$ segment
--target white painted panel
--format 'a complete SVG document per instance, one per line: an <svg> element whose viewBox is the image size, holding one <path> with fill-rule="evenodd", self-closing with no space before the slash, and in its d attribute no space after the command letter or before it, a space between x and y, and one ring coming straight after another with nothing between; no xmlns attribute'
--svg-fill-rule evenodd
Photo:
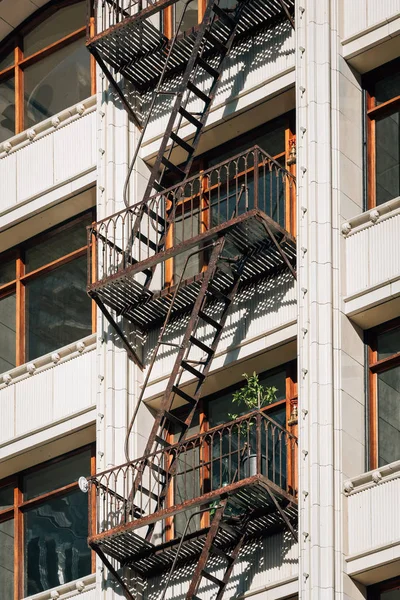
<svg viewBox="0 0 400 600"><path fill-rule="evenodd" d="M249 545L242 549L240 559L235 566L223 598L236 598L246 592L270 585L291 577L297 576L298 570L298 548L287 531L275 535ZM175 575L172 579L165 598L184 598L190 580L190 576L194 566L190 567L185 566L182 570L177 570ZM149 581L144 593L144 600L157 600L163 587L164 579L156 578ZM211 598L215 597L217 590L211 582L203 578L197 595L202 598ZM206 569L221 580L223 576L223 568Z"/></svg>
<svg viewBox="0 0 400 600"><path fill-rule="evenodd" d="M400 493L400 477L380 483L348 496L348 527L349 555L360 553L370 549L400 541L400 512L398 508Z"/></svg>
<svg viewBox="0 0 400 600"><path fill-rule="evenodd" d="M54 140L54 183L58 183L66 180L94 166L93 155L93 143L96 112L92 112L75 121L74 121L54 132L53 136Z"/></svg>
<svg viewBox="0 0 400 600"><path fill-rule="evenodd" d="M36 195L44 191L53 185L53 135L50 134L42 138L27 145L16 152L17 162L17 201L19 202Z"/></svg>
<svg viewBox="0 0 400 600"><path fill-rule="evenodd" d="M400 0L344 0L343 5L343 30L344 38L347 38L374 26L380 23L384 23L388 19L400 13Z"/></svg>
<svg viewBox="0 0 400 600"><path fill-rule="evenodd" d="M296 290L292 276L288 273L284 273L276 277L266 279L246 288L236 297L226 323L218 348L218 353L232 349L246 342L296 319ZM170 373L176 353L175 349L164 345L160 350L152 371L150 381L153 381ZM165 341L177 343L183 335L186 321L181 320L170 326L170 334L164 337ZM206 325L198 327L196 336L206 344L210 344L215 332L211 326ZM145 348L145 359L148 364L158 336L158 330L150 333ZM202 359L202 350L193 347L190 357L196 359Z"/></svg>
<svg viewBox="0 0 400 600"><path fill-rule="evenodd" d="M57 420L74 413L78 412L94 403L95 399L95 393L93 387L93 373L95 369L95 352L89 352L64 363L53 369L54 385L54 400L53 419Z"/></svg>
<svg viewBox="0 0 400 600"><path fill-rule="evenodd" d="M400 275L400 238L398 234L400 230L400 213L382 220L373 225L369 225L348 237L345 242L346 246L346 275L347 283L346 294L349 296L366 289L392 280Z"/></svg>
<svg viewBox="0 0 400 600"><path fill-rule="evenodd" d="M40 372L22 379L0 390L0 443L16 436L24 435L85 410L95 403L95 367L96 354L94 350L89 350L74 358L46 368Z"/></svg>
<svg viewBox="0 0 400 600"><path fill-rule="evenodd" d="M15 426L14 403L15 386L3 388L0 392L0 444L4 441L15 436Z"/></svg>
<svg viewBox="0 0 400 600"><path fill-rule="evenodd" d="M224 69L216 97L213 103L214 107L233 100L242 94L246 93L288 69L294 66L294 34L289 22L285 21L270 29L245 40L233 50ZM145 136L146 141L161 135L165 131L174 97L162 96L154 112L155 117L151 120ZM195 83L202 89L209 89L211 80L203 76ZM195 112L203 108L203 103L198 100L189 103L188 110ZM175 89L173 80L169 85L171 89ZM148 105L144 104L145 113Z"/></svg>
<svg viewBox="0 0 400 600"><path fill-rule="evenodd" d="M16 204L17 198L17 184L16 161L16 154L12 154L4 158L0 162L0 213Z"/></svg>
<svg viewBox="0 0 400 600"><path fill-rule="evenodd" d="M381 22L397 14L400 14L400 0L367 0L367 27L371 27L376 24Z"/></svg>

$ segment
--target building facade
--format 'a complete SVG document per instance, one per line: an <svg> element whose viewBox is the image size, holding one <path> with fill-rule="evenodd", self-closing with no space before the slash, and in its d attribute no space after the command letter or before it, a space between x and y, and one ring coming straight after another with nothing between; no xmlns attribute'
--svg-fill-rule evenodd
<svg viewBox="0 0 400 600"><path fill-rule="evenodd" d="M400 239L400 0L199 0L33 1L0 1L0 599L9 600L81 597L85 600L192 598L258 598L262 600L400 600Z"/></svg>

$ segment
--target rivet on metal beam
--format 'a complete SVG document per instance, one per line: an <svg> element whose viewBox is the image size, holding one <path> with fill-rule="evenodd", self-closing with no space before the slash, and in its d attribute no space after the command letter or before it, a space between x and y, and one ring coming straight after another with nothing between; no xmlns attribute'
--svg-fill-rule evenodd
<svg viewBox="0 0 400 600"><path fill-rule="evenodd" d="M304 409L302 409L303 417L304 419L308 414L308 410Z"/></svg>
<svg viewBox="0 0 400 600"><path fill-rule="evenodd" d="M305 497L307 497L309 494L309 492L305 490L302 491L304 492L302 492Z"/></svg>
<svg viewBox="0 0 400 600"><path fill-rule="evenodd" d="M302 453L305 455L303 456L307 456L308 455L308 451L304 449L303 448Z"/></svg>
<svg viewBox="0 0 400 600"><path fill-rule="evenodd" d="M303 254L303 257L307 252L307 248L303 246L302 245L301 250Z"/></svg>
<svg viewBox="0 0 400 600"><path fill-rule="evenodd" d="M301 330L304 336L308 333L308 329L304 327L301 329Z"/></svg>
<svg viewBox="0 0 400 600"><path fill-rule="evenodd" d="M307 89L303 86L299 86L299 89L302 94L304 94L306 90Z"/></svg>
<svg viewBox="0 0 400 600"><path fill-rule="evenodd" d="M308 210L307 207L303 206L301 206L301 210L304 215L307 211Z"/></svg>
<svg viewBox="0 0 400 600"><path fill-rule="evenodd" d="M304 535L305 540L309 537L309 533L307 532L303 532L303 537Z"/></svg>
<svg viewBox="0 0 400 600"><path fill-rule="evenodd" d="M299 10L301 13L302 15L305 11L305 8L303 6L299 6Z"/></svg>
<svg viewBox="0 0 400 600"><path fill-rule="evenodd" d="M308 371L306 368L302 368L302 372L303 376L304 379L306 375L307 375Z"/></svg>
<svg viewBox="0 0 400 600"><path fill-rule="evenodd" d="M301 291L303 292L304 296L307 292L308 291L307 288L303 287L302 286Z"/></svg>
<svg viewBox="0 0 400 600"><path fill-rule="evenodd" d="M301 133L304 135L306 133L307 129L305 127L301 126L300 129Z"/></svg>
<svg viewBox="0 0 400 600"><path fill-rule="evenodd" d="M302 165L301 170L304 175L307 171L307 168L304 166L303 167Z"/></svg>
<svg viewBox="0 0 400 600"><path fill-rule="evenodd" d="M299 49L301 53L304 53L305 52L305 48L303 46L299 46Z"/></svg>

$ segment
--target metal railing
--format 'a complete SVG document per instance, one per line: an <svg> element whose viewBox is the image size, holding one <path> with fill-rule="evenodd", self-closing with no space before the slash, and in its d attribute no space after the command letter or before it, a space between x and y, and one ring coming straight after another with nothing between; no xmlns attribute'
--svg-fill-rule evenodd
<svg viewBox="0 0 400 600"><path fill-rule="evenodd" d="M172 507L172 513L186 510L204 503L204 494L215 501L220 493L226 494L255 475L261 475L287 494L296 495L296 470L297 438L260 410L249 414L200 434L194 436L181 443L170 446L153 454L105 471L88 480L96 491L96 506L97 528L94 533L99 534L135 521L138 528L142 519L160 513L159 520L169 517L165 510ZM133 496L132 492L137 474L144 469L141 484ZM175 468L169 472L167 467L173 463ZM167 501L160 499L166 495Z"/></svg>
<svg viewBox="0 0 400 600"><path fill-rule="evenodd" d="M99 282L124 271L129 266L147 259L164 249L182 245L182 252L185 244L218 226L254 208L258 208L283 227L287 226L286 217L288 206L294 199L295 177L257 145L187 179L182 183L155 194L146 202L146 210L142 216L137 237L132 241L132 234L136 220L144 206L140 202L98 222L88 229L89 243L89 265L93 264L93 251L96 258L95 282ZM164 231L168 231L163 248L158 245Z"/></svg>

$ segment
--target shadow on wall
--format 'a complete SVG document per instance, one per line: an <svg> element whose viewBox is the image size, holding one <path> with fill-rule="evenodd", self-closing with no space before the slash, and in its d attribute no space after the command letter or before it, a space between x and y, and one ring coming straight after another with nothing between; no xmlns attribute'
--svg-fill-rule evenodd
<svg viewBox="0 0 400 600"><path fill-rule="evenodd" d="M282 532L268 538L255 540L247 544L241 551L240 558L235 566L225 593L224 599L235 598L250 590L251 587L257 588L291 576L297 574L297 546L289 532ZM175 570L170 582L165 599L185 600L188 587L196 564L189 565L185 564ZM168 572L166 572L160 577L150 579L144 584L143 595L143 600L158 600L167 582ZM213 574L217 578L222 579L227 564L221 559L214 557L212 562L207 562L207 571ZM198 592L198 596L204 598L215 598L218 588L203 577Z"/></svg>

